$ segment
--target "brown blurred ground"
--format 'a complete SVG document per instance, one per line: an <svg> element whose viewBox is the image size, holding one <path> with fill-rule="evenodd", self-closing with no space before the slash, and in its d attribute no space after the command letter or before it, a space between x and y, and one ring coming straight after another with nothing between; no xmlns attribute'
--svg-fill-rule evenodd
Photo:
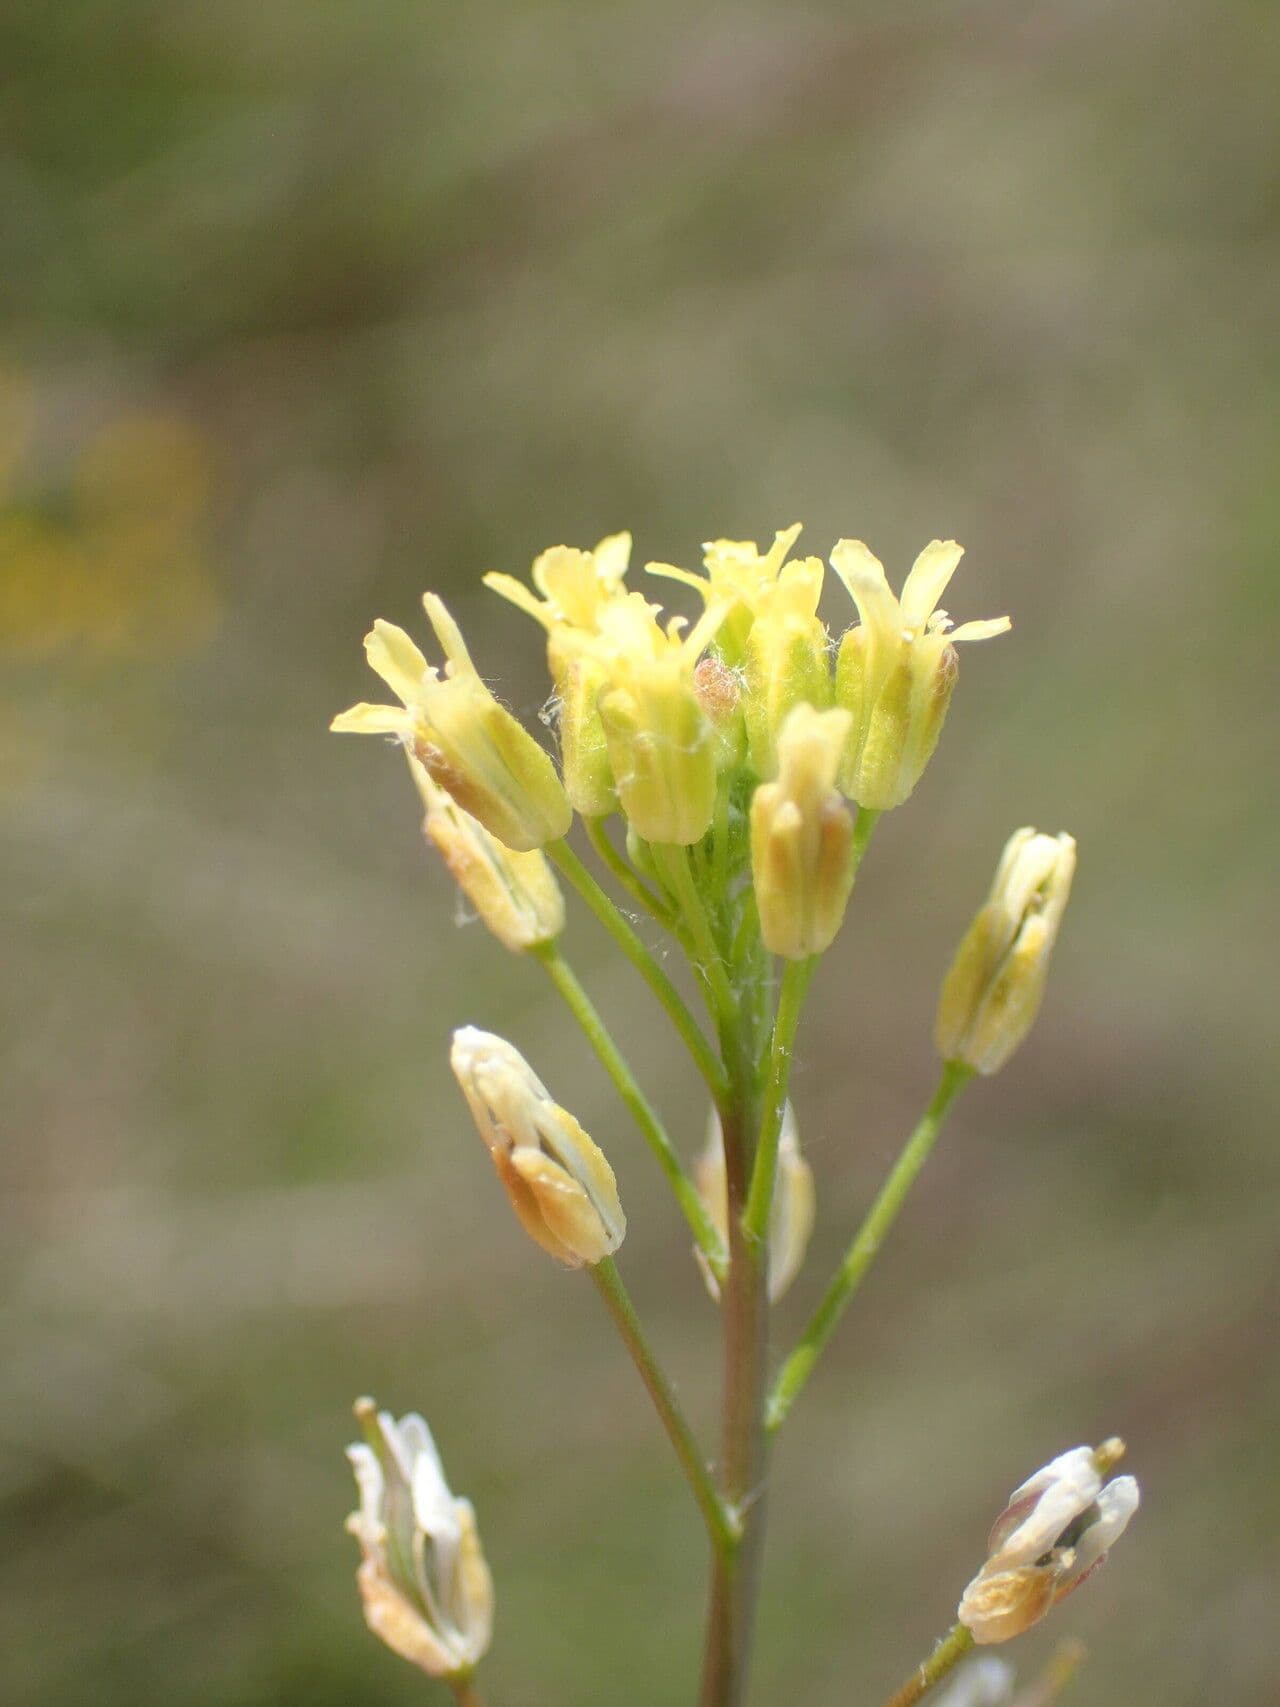
<svg viewBox="0 0 1280 1707"><path fill-rule="evenodd" d="M689 562L710 534L757 535L804 517L811 551L858 533L898 567L934 533L967 542L955 614L1014 613L1015 636L971 655L940 756L914 801L880 829L849 932L821 975L796 1095L821 1194L820 1233L781 1330L792 1332L927 1089L935 985L1008 829L1027 821L1080 836L1082 875L1040 1028L1000 1080L976 1088L784 1441L777 1466L758 1700L873 1703L944 1626L1005 1488L1057 1449L1119 1430L1148 1504L1104 1578L1058 1616L1094 1650L1073 1698L1096 1707L1272 1702L1277 1698L1277 1188L1274 924L1280 313L1280 10L1266 3L557 6L16 0L0 23L0 846L3 920L0 1200L0 1696L17 1707L326 1707L425 1700L422 1683L361 1633L351 1579L345 1411L358 1390L429 1412L456 1484L475 1497L501 1597L490 1683L495 1707L687 1701L702 1593L695 1516L588 1287L539 1260L514 1227L445 1074L444 1038L463 1019L510 1033L611 1151L632 1223L623 1265L694 1409L705 1418L714 1320L651 1164L537 979L470 928L420 846L404 776L390 755L324 734L329 714L368 691L358 641L373 613L411 622L424 584L452 596L488 672L531 715L544 695L533 631L477 588L478 573L630 525L640 556ZM690 1147L703 1121L695 1085L589 923L576 920L567 944Z"/></svg>

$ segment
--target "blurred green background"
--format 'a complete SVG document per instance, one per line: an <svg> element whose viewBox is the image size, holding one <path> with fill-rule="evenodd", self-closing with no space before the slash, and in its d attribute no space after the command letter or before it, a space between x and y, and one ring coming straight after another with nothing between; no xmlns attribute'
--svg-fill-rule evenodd
<svg viewBox="0 0 1280 1707"><path fill-rule="evenodd" d="M424 585L450 595L490 677L530 717L545 696L537 634L477 577L630 526L639 556L692 563L704 537L760 537L803 517L809 551L859 534L899 573L933 534L967 543L953 614L1014 614L1015 635L970 652L941 752L913 801L880 827L848 931L820 975L795 1086L821 1224L779 1328L793 1334L932 1082L929 1026L936 984L1009 830L1025 821L1080 837L1082 871L1040 1026L1001 1078L975 1087L780 1446L756 1700L875 1703L945 1626L1007 1487L1066 1445L1123 1432L1147 1505L1104 1577L1011 1653L1026 1668L1068 1631L1093 1650L1072 1699L1098 1707L1276 1702L1278 1310L1274 782L1280 541L1280 9L1268 0L808 5L411 4L411 0L8 0L0 26L0 903L4 917L0 1177L0 1694L18 1707L345 1707L443 1698L363 1633L341 1521L353 1496L341 1454L356 1393L429 1414L455 1486L475 1498L501 1601L486 1685L495 1707L687 1702L698 1644L703 1562L695 1512L590 1286L540 1258L515 1227L446 1070L449 1028L477 1021L518 1041L613 1157L631 1222L622 1266L699 1422L709 1424L715 1320L654 1167L539 975L460 920L393 754L325 734L330 714L370 691L359 640L375 613L418 627ZM704 1120L696 1082L591 921L575 917L566 946L690 1150Z"/></svg>

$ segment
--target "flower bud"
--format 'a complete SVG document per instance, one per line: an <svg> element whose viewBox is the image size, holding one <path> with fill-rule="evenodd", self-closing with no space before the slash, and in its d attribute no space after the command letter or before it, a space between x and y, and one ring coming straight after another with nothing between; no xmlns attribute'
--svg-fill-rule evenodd
<svg viewBox="0 0 1280 1707"><path fill-rule="evenodd" d="M988 638L1011 627L1008 618L966 623L953 630L946 612L935 609L964 552L953 542L933 541L918 557L904 583L901 600L890 590L883 566L861 541L839 540L829 560L859 609L860 624L847 631L841 643L836 670L835 703L851 711L853 721L842 774L841 788L861 805L876 811L892 808L907 800L937 745L959 666L954 644Z"/></svg>
<svg viewBox="0 0 1280 1707"><path fill-rule="evenodd" d="M440 599L427 593L423 605L447 658L444 675L429 665L408 634L394 625L378 620L365 642L369 663L401 699L403 709L361 703L333 720L330 728L340 732L396 734L441 788L510 850L527 851L564 836L572 819L571 807L549 756L480 680L460 632Z"/></svg>
<svg viewBox="0 0 1280 1707"><path fill-rule="evenodd" d="M752 799L750 816L752 870L762 938L769 951L795 960L825 951L839 930L853 882L852 846L853 817L834 784L852 718L845 710L817 711L803 704L792 709L778 738L779 780L758 785Z"/></svg>
<svg viewBox="0 0 1280 1707"><path fill-rule="evenodd" d="M523 952L559 937L565 925L564 901L550 864L540 850L514 852L503 845L433 782L423 766L410 754L410 768L426 809L423 833L441 854L449 871L488 929L512 952Z"/></svg>
<svg viewBox="0 0 1280 1707"><path fill-rule="evenodd" d="M815 1222L816 1196L812 1170L801 1154L796 1120L789 1100L784 1109L779 1141L776 1178L769 1225L768 1296L774 1302L784 1294L800 1270ZM715 1229L726 1248L728 1241L728 1192L722 1130L714 1109L708 1123L707 1143L696 1169L696 1187ZM719 1299L719 1284L699 1251L695 1252L711 1297Z"/></svg>
<svg viewBox="0 0 1280 1707"><path fill-rule="evenodd" d="M800 703L820 709L831 703L832 690L827 631L816 615L823 577L821 560L810 558L786 564L777 582L760 595L746 646L746 719L752 766L759 778L771 779L777 772L776 740L789 712Z"/></svg>
<svg viewBox="0 0 1280 1707"><path fill-rule="evenodd" d="M986 1565L967 1587L959 1605L958 1617L981 1645L1005 1642L1034 1624L1102 1564L1139 1505L1139 1484L1129 1475L1104 1483L1107 1473L1123 1454L1123 1442L1112 1440L1095 1450L1083 1445L1061 1455L1014 1490L990 1533Z"/></svg>
<svg viewBox="0 0 1280 1707"><path fill-rule="evenodd" d="M389 1647L434 1678L466 1678L486 1651L491 1638L494 1600L492 1580L482 1552L471 1504L451 1494L429 1429L420 1415L408 1414L398 1421L367 1398L358 1401L354 1411L366 1440L347 1449L359 1490L361 1508L347 1519L347 1528L358 1540L363 1558L356 1574L368 1627Z"/></svg>
<svg viewBox="0 0 1280 1707"><path fill-rule="evenodd" d="M540 1246L569 1267L592 1265L615 1252L623 1240L626 1225L613 1173L603 1153L568 1112L556 1104L520 1053L501 1037L468 1026L454 1033L450 1063L522 1227Z"/></svg>
<svg viewBox="0 0 1280 1707"><path fill-rule="evenodd" d="M1002 855L988 899L963 938L941 990L935 1029L936 1046L945 1061L959 1061L984 1074L994 1073L1004 1064L1030 1030L1043 996L1050 957L1069 896L1076 863L1076 844L1068 834L1049 836L1024 827L1011 836Z"/></svg>

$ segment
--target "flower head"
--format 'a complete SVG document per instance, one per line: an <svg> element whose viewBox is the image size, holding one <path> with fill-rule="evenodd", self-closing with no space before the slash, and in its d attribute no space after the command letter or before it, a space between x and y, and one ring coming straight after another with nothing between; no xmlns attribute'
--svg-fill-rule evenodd
<svg viewBox="0 0 1280 1707"><path fill-rule="evenodd" d="M769 1228L768 1295L773 1302L784 1294L800 1271L815 1221L816 1201L813 1173L800 1150L798 1126L789 1100L784 1108L777 1158L777 1171ZM713 1109L709 1120L706 1146L696 1168L697 1190L723 1243L728 1242L728 1192L723 1138L719 1120ZM713 1298L719 1298L719 1285L712 1271L697 1252L704 1278Z"/></svg>
<svg viewBox="0 0 1280 1707"><path fill-rule="evenodd" d="M851 711L854 719L842 780L843 790L863 806L882 811L906 801L937 745L959 667L955 644L992 637L1011 627L1008 617L966 623L954 629L946 612L936 608L964 552L955 542L934 541L917 557L898 598L891 590L883 567L861 541L842 539L829 559L857 606L860 620L842 639L837 664L835 702Z"/></svg>
<svg viewBox="0 0 1280 1707"><path fill-rule="evenodd" d="M1026 827L1015 832L1003 851L987 901L964 936L942 986L935 1028L936 1045L945 1061L961 1061L985 1075L996 1072L1024 1039L1036 1017L1044 992L1050 959L1069 896L1076 864L1076 842L1066 833L1050 836Z"/></svg>
<svg viewBox="0 0 1280 1707"><path fill-rule="evenodd" d="M493 1583L481 1549L471 1504L451 1494L429 1429L421 1416L411 1413L398 1421L364 1397L354 1407L365 1441L347 1448L360 1495L360 1508L347 1519L347 1528L359 1541L362 1557L357 1576L368 1627L388 1646L435 1678L466 1677L489 1647L493 1617Z"/></svg>
<svg viewBox="0 0 1280 1707"><path fill-rule="evenodd" d="M424 594L424 607L447 659L443 673L429 664L407 632L379 619L364 642L369 663L401 701L400 707L360 703L333 720L331 728L338 732L394 734L405 744L439 786L506 847L525 852L565 835L572 818L571 806L548 755L482 682L456 624L437 595Z"/></svg>
<svg viewBox="0 0 1280 1707"><path fill-rule="evenodd" d="M1102 1564L1139 1505L1138 1482L1129 1475L1106 1482L1106 1476L1123 1455L1123 1443L1113 1438L1095 1450L1082 1445L1057 1457L1016 1489L990 1532L987 1563L966 1588L957 1615L979 1644L1001 1643L1025 1631Z"/></svg>
<svg viewBox="0 0 1280 1707"><path fill-rule="evenodd" d="M450 1063L513 1207L525 1231L544 1249L571 1268L594 1264L613 1253L621 1243L627 1226L618 1197L615 1176L604 1154L570 1114L555 1102L522 1055L500 1036L465 1026L454 1033Z"/></svg>
<svg viewBox="0 0 1280 1707"><path fill-rule="evenodd" d="M490 931L507 949L518 953L554 940L563 931L565 919L563 898L548 860L541 851L515 852L503 845L434 783L423 765L410 754L409 765L426 810L423 828L425 836L441 854L450 873Z"/></svg>

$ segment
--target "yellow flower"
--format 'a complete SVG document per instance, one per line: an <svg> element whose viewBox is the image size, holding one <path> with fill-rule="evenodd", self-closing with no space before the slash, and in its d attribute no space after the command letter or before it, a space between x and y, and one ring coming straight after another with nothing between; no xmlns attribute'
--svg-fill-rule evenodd
<svg viewBox="0 0 1280 1707"><path fill-rule="evenodd" d="M1043 996L1051 954L1070 894L1076 863L1076 844L1068 834L1049 836L1024 827L1012 835L1003 852L988 899L961 942L942 986L935 1028L936 1046L945 1061L962 1061L985 1076L994 1073L1005 1063L1031 1029Z"/></svg>
<svg viewBox="0 0 1280 1707"><path fill-rule="evenodd" d="M699 841L711 823L716 799L718 742L715 728L701 706L695 683L696 664L722 620L722 608L711 606L686 636L683 618L673 618L665 629L657 622L657 608L633 592L602 609L596 636L566 634L566 642L586 667L599 672L598 708L619 803L633 829L644 841L687 845Z"/></svg>
<svg viewBox="0 0 1280 1707"><path fill-rule="evenodd" d="M777 781L759 784L752 799L750 817L752 870L762 938L769 951L796 960L825 951L839 931L853 882L852 847L853 817L835 785L852 715L844 710L819 711L801 704L790 712L778 738L780 772Z"/></svg>
<svg viewBox="0 0 1280 1707"><path fill-rule="evenodd" d="M1124 1454L1123 1442L1112 1439L1095 1450L1083 1445L1059 1456L1014 1490L990 1534L986 1564L965 1590L957 1614L979 1645L1007 1641L1040 1620L1051 1607L1080 1585L1102 1563L1139 1506L1140 1494L1136 1479L1126 1475L1105 1483L1107 1473Z"/></svg>
<svg viewBox="0 0 1280 1707"><path fill-rule="evenodd" d="M715 540L703 544L705 577L676 566L657 562L646 564L646 573L677 581L695 589L708 607L717 606L724 611L717 644L726 662L735 665L744 662L747 640L759 609L779 580L802 566L787 563L787 555L801 531L802 524L798 523L776 533L772 546L762 555L754 541ZM817 563L816 559L807 559L804 567ZM818 575L821 580L821 566L818 562Z"/></svg>
<svg viewBox="0 0 1280 1707"><path fill-rule="evenodd" d="M959 668L954 644L993 637L1011 627L1008 617L966 623L952 630L949 617L936 607L964 552L955 542L932 541L916 560L904 583L901 600L890 590L883 566L861 541L839 540L829 560L858 607L861 622L847 631L839 649L834 700L854 716L841 787L861 805L877 811L896 807L908 798L936 747Z"/></svg>
<svg viewBox="0 0 1280 1707"><path fill-rule="evenodd" d="M630 533L624 532L603 538L591 552L561 545L550 548L535 560L530 575L538 594L510 575L494 572L484 575L483 583L542 624L552 641L560 628L575 628L595 633L603 607L622 595L632 544Z"/></svg>
<svg viewBox="0 0 1280 1707"><path fill-rule="evenodd" d="M570 1113L557 1105L522 1055L501 1037L470 1026L455 1031L450 1063L517 1216L526 1232L545 1250L572 1268L595 1264L618 1249L627 1228L614 1175L605 1156Z"/></svg>
<svg viewBox="0 0 1280 1707"><path fill-rule="evenodd" d="M585 817L605 816L617 806L604 729L596 703L605 679L603 669L586 654L565 643L566 631L597 634L603 610L625 595L624 583L631 547L631 535L622 533L605 538L590 552L559 545L541 554L532 567L532 580L542 599L512 576L496 573L485 574L483 583L535 619L546 631L548 668L553 679L564 785L573 809Z"/></svg>
<svg viewBox="0 0 1280 1707"><path fill-rule="evenodd" d="M402 702L400 707L360 703L333 720L330 728L339 732L396 735L422 764L433 780L507 848L528 852L566 834L573 812L549 756L482 683L457 626L436 594L424 594L424 608L447 659L442 677L403 630L379 619L365 641L367 660Z"/></svg>
<svg viewBox="0 0 1280 1707"><path fill-rule="evenodd" d="M550 865L541 851L515 852L504 846L437 786L417 759L409 755L410 768L426 809L423 833L441 854L449 871L489 930L509 949L518 953L555 939L563 931L565 920L563 898Z"/></svg>
<svg viewBox="0 0 1280 1707"><path fill-rule="evenodd" d="M768 1250L768 1294L774 1302L784 1294L800 1270L815 1222L816 1196L812 1171L800 1152L798 1128L791 1103L785 1103L778 1150L776 1183L771 1207ZM697 1190L723 1243L728 1242L728 1193L723 1141L719 1120L713 1110L708 1123L707 1143L696 1169ZM700 1252L696 1252L711 1297L719 1299L719 1285Z"/></svg>
<svg viewBox="0 0 1280 1707"><path fill-rule="evenodd" d="M410 1413L398 1421L364 1397L354 1407L365 1441L347 1448L360 1496L360 1509L348 1518L346 1527L358 1540L363 1558L356 1574L368 1626L386 1645L434 1678L466 1678L486 1651L491 1640L494 1594L470 1502L452 1496L428 1427L421 1416Z"/></svg>
<svg viewBox="0 0 1280 1707"><path fill-rule="evenodd" d="M776 580L759 593L745 651L745 711L752 766L758 776L767 780L777 773L777 735L792 708L802 704L821 710L831 704L832 690L828 632L816 613L823 586L823 566L817 557L786 563Z"/></svg>

